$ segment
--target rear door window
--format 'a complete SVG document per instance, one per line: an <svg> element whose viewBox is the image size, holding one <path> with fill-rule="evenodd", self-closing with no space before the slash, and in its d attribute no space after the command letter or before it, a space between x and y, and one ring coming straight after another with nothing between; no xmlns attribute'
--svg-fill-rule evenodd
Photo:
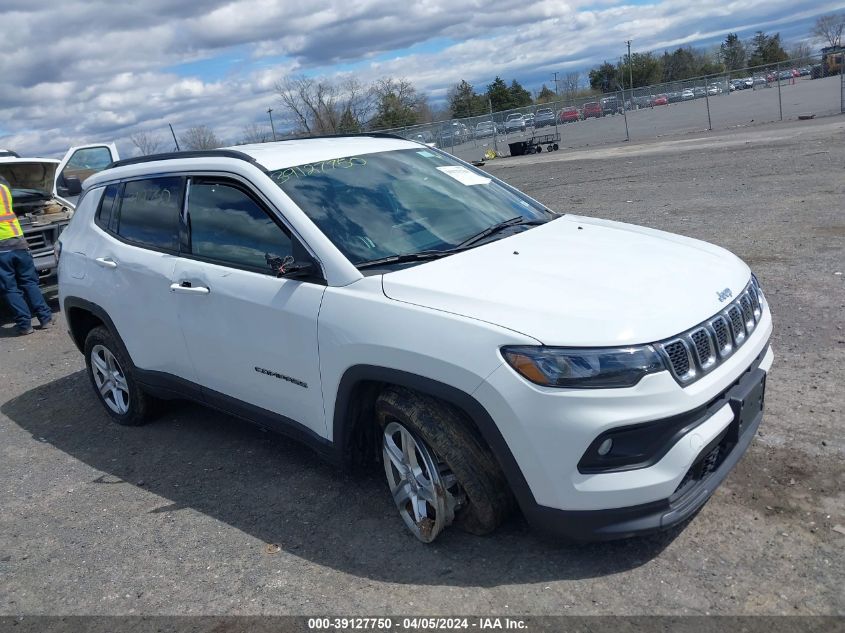
<svg viewBox="0 0 845 633"><path fill-rule="evenodd" d="M122 193L117 228L117 232L120 237L135 244L169 252L177 252L179 247L179 214L182 204L182 194L184 186L184 179L180 177L161 177L126 182Z"/></svg>

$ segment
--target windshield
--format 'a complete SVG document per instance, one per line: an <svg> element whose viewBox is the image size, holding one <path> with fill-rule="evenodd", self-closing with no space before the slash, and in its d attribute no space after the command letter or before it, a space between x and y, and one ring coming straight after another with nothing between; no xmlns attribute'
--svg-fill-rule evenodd
<svg viewBox="0 0 845 633"><path fill-rule="evenodd" d="M529 220L549 220L555 215L529 198L492 180L485 172L458 164L452 159L432 150L422 149L404 149L329 160L274 171L269 174L281 189L294 201L354 265L381 258L432 250L449 250L497 223L517 217Z"/></svg>

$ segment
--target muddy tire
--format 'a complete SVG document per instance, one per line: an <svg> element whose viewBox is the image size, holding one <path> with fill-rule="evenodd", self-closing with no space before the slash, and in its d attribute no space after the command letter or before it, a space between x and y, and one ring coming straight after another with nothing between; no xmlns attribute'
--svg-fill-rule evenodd
<svg viewBox="0 0 845 633"><path fill-rule="evenodd" d="M469 533L480 535L490 533L506 518L514 506L514 500L506 480L495 458L477 432L456 408L436 398L402 388L388 387L378 397L375 404L376 420L383 434L388 425L397 423L410 431L417 443L422 443L457 481L460 494L459 503L454 515L454 523Z"/></svg>
<svg viewBox="0 0 845 633"><path fill-rule="evenodd" d="M116 423L127 426L138 426L147 422L153 414L156 402L152 397L143 392L134 375L134 367L108 329L101 326L91 330L85 340L84 351L88 376L96 395L107 412Z"/></svg>

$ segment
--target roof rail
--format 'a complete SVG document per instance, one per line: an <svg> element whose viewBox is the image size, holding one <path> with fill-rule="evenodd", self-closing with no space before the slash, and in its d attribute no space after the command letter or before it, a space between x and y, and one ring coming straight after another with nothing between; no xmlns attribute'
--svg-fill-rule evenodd
<svg viewBox="0 0 845 633"><path fill-rule="evenodd" d="M396 134L384 132L362 132L360 133L338 133L315 135L311 135L281 139L277 141L269 141L257 144L283 143L289 141L293 141L313 139L338 138L374 137L377 138L390 138L404 140L408 140L403 137Z"/></svg>
<svg viewBox="0 0 845 633"><path fill-rule="evenodd" d="M183 151L154 154L124 159L112 162L107 169L151 162L176 159L213 157L232 158L247 161L266 171L266 170L255 158L243 152L225 149Z"/></svg>

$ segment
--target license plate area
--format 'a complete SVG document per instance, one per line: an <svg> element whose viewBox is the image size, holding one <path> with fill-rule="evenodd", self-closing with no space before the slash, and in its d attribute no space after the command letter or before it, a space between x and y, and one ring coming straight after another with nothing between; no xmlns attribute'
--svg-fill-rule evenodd
<svg viewBox="0 0 845 633"><path fill-rule="evenodd" d="M738 440L745 432L748 427L756 420L763 410L765 394L766 374L763 370L756 370L754 380L748 382L740 392L731 395L730 402L734 415L734 420L731 427L734 440Z"/></svg>

